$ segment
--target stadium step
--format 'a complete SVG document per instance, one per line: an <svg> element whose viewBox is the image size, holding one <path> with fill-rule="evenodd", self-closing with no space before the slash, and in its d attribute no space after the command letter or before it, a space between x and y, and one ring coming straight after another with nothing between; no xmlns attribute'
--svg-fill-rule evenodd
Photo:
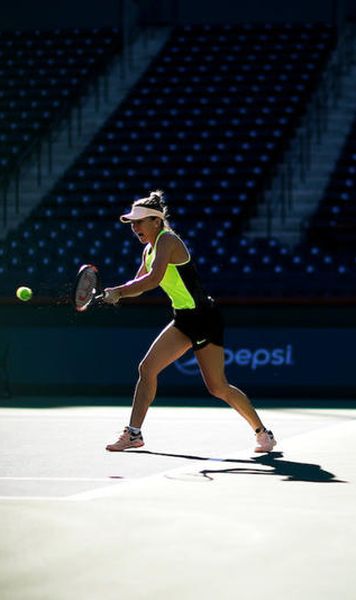
<svg viewBox="0 0 356 600"><path fill-rule="evenodd" d="M126 61L123 69L123 58L116 59L108 76L108 88L111 92L107 98L102 100L98 108L95 92L89 93L82 101L82 124L80 134L73 118L71 142L68 130L68 122L61 124L60 128L53 132L52 159L53 170L49 172L48 165L48 154L44 153L40 183L37 162L37 157L35 153L21 173L21 179L19 183L19 213L16 212L16 187L14 181L10 183L8 193L6 226L0 223L0 240L4 238L23 221L50 190L88 144L98 130L112 113L126 97L128 92L137 82L149 64L160 51L166 42L170 33L170 28L153 29L148 37L146 33L138 37L131 47L132 66L128 70Z"/></svg>
<svg viewBox="0 0 356 600"><path fill-rule="evenodd" d="M336 106L329 106L329 118L327 130L322 133L321 141L314 139L310 142L309 151L309 164L303 167L298 161L297 153L291 154L294 169L293 173L292 184L289 190L281 188L281 178L277 176L271 186L270 190L265 196L265 200L260 204L256 216L250 220L249 230L244 233L249 239L270 235L292 246L300 241L306 222L319 204L330 177L347 137L356 112L356 89L354 84L356 77L356 65L352 65L347 73L344 73L341 88L341 93ZM298 142L305 134L305 126L299 129L290 147L297 148ZM304 169L304 180L300 174ZM272 206L272 219L269 218Z"/></svg>

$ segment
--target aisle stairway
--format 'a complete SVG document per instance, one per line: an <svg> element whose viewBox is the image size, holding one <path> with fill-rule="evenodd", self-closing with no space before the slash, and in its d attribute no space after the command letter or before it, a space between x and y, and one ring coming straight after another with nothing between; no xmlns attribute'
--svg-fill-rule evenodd
<svg viewBox="0 0 356 600"><path fill-rule="evenodd" d="M164 27L141 34L129 50L129 56L119 56L113 63L108 74L98 76L96 84L81 100L80 113L74 109L72 119L60 123L53 131L51 137L51 160L49 156L49 148L48 143L44 142L42 157L39 171L38 154L34 152L27 166L22 170L19 185L19 205L17 211L16 202L16 180L12 181L7 194L7 200L8 208L6 218L6 224L0 222L0 240L3 239L25 219L61 177L90 142L93 137L117 107L121 103L165 43L170 31ZM49 169L49 159L53 166Z"/></svg>
<svg viewBox="0 0 356 600"><path fill-rule="evenodd" d="M311 216L319 205L329 181L330 174L333 170L345 142L356 113L356 64L354 58L348 70L342 73L337 85L337 100L330 89L326 107L327 115L326 129L318 139L316 125L305 119L303 126L299 128L292 142L289 157L281 168L265 197L265 201L259 205L257 214L250 222L245 235L252 240L271 236L280 242L291 247L295 246L303 237L305 229ZM313 127L314 133L309 149L309 157L304 156L304 161L310 164L303 167L300 154L301 146L305 141L308 127ZM290 190L287 182L281 190L281 173L287 178L287 168L290 168ZM332 75L327 73L321 84L330 87L330 82L326 79ZM356 37L354 33L353 46L353 56L356 57ZM335 55L330 62L329 70L335 65ZM313 120L313 115L308 117Z"/></svg>

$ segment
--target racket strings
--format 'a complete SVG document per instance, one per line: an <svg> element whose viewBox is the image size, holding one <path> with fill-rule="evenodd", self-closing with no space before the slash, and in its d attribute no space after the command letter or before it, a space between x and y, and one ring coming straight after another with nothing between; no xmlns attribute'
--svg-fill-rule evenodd
<svg viewBox="0 0 356 600"><path fill-rule="evenodd" d="M82 311L86 309L91 302L93 298L97 292L98 288L98 276L95 268L90 265L84 269L79 272L78 277L77 284L74 297L75 305L78 311Z"/></svg>

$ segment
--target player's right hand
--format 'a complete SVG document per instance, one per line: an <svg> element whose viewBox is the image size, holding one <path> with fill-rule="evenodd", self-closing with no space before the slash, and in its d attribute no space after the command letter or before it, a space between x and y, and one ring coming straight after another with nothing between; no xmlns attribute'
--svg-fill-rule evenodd
<svg viewBox="0 0 356 600"><path fill-rule="evenodd" d="M121 297L120 290L116 287L112 287L114 288L105 288L104 290L104 294L103 301L109 304L110 304L114 305L118 303Z"/></svg>

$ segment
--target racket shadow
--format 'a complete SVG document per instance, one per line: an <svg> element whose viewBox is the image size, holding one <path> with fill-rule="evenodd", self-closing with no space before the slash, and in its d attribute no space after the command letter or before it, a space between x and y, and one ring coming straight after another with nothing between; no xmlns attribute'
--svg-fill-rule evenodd
<svg viewBox="0 0 356 600"><path fill-rule="evenodd" d="M237 459L206 457L186 454L178 454L159 452L154 452L146 450L130 450L130 453L146 454L154 456L161 456L191 460L213 462L237 464L242 466L225 469L204 469L195 474L212 481L218 475L224 474L237 475L242 474L272 476L276 476L280 478L284 481L293 481L317 483L349 483L346 481L336 478L336 475L324 469L319 465L310 463L285 460L283 452L277 451L246 459Z"/></svg>

